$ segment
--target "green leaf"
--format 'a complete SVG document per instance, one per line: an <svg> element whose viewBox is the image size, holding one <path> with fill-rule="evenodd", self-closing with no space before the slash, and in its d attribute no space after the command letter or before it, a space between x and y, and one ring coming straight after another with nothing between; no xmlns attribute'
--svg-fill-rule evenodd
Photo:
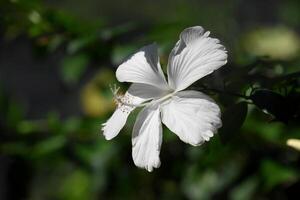
<svg viewBox="0 0 300 200"><path fill-rule="evenodd" d="M72 173L65 177L59 192L62 199L69 200L76 200L91 199L92 193L92 183L89 174L82 170L77 169L79 170L74 170Z"/></svg>
<svg viewBox="0 0 300 200"><path fill-rule="evenodd" d="M243 129L249 133L253 134L257 136L263 141L267 141L273 143L277 143L281 144L282 143L281 138L282 133L286 131L283 131L286 129L282 123L267 123L263 121L261 120L263 119L258 119L252 116L245 121Z"/></svg>
<svg viewBox="0 0 300 200"><path fill-rule="evenodd" d="M81 76L85 70L87 66L89 59L87 55L83 54L78 54L80 55L76 55L65 58L62 64L61 71L61 76L64 82L68 84L68 85L72 85L76 84L79 80Z"/></svg>
<svg viewBox="0 0 300 200"><path fill-rule="evenodd" d="M258 178L254 176L251 176L251 177L245 180L236 186L232 191L231 189L230 195L230 199L233 200L249 200L254 199L254 195L258 186Z"/></svg>
<svg viewBox="0 0 300 200"><path fill-rule="evenodd" d="M38 142L33 148L32 155L33 156L35 157L46 156L55 152L56 151L60 150L65 145L67 141L65 137L63 135L59 135L59 136L52 137L43 141Z"/></svg>
<svg viewBox="0 0 300 200"><path fill-rule="evenodd" d="M225 112L222 115L222 122L223 124L221 129L219 130L219 134L221 138L222 142L224 142L224 143L232 139L242 126L246 118L248 109L248 106L246 102L240 102L238 103L233 105L227 108Z"/></svg>
<svg viewBox="0 0 300 200"><path fill-rule="evenodd" d="M18 123L17 128L18 132L24 134L29 134L40 130L39 124L37 122L31 121L25 121L25 120Z"/></svg>
<svg viewBox="0 0 300 200"><path fill-rule="evenodd" d="M81 119L74 117L72 117L64 121L63 127L62 128L64 133L71 133L75 132L79 130L81 125Z"/></svg>
<svg viewBox="0 0 300 200"><path fill-rule="evenodd" d="M264 186L266 190L270 190L276 186L280 184L289 183L291 183L298 180L299 174L293 169L289 167L284 166L273 161L269 160L264 160L261 166L261 171L262 177L264 181Z"/></svg>

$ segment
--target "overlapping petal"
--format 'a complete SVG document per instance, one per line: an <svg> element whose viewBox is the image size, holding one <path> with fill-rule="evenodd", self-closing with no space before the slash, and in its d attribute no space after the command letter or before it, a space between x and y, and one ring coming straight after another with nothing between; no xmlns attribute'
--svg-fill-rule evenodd
<svg viewBox="0 0 300 200"><path fill-rule="evenodd" d="M134 96L136 96L142 98L146 100L158 98L163 96L167 94L168 92L168 91L161 88L159 88L155 86L139 83L133 83L128 90L128 94L129 93Z"/></svg>
<svg viewBox="0 0 300 200"><path fill-rule="evenodd" d="M196 81L205 76L211 73L215 70L224 65L227 61L227 53L224 46L220 44L218 39L213 38L209 37L209 32L205 32L205 30L200 26L196 26L185 29L180 35L180 40L176 44L171 53L169 57L168 70L168 79L170 87L176 91L180 91L186 88Z"/></svg>
<svg viewBox="0 0 300 200"><path fill-rule="evenodd" d="M206 141L207 141L213 136L217 129L221 127L220 110L218 106L211 98L204 94L200 92L196 91L180 91L162 106L162 122L183 141L190 144L195 146L200 145Z"/></svg>
<svg viewBox="0 0 300 200"><path fill-rule="evenodd" d="M155 86L159 88L167 89L168 87L167 83L160 65L159 60L157 49L157 44L152 44L142 48L141 50L136 53L130 58L118 67L116 74L118 81L123 82L141 83L150 85Z"/></svg>
<svg viewBox="0 0 300 200"><path fill-rule="evenodd" d="M158 168L160 165L160 160L159 156L162 139L162 130L159 107L156 105L152 105L144 108L139 114L136 121L133 129L132 140L132 155L135 165L139 167L144 168L149 171L153 171L153 168Z"/></svg>

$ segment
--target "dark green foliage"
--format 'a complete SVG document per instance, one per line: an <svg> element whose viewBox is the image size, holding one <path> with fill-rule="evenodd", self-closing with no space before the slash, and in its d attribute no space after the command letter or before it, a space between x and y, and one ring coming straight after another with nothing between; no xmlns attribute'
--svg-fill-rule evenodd
<svg viewBox="0 0 300 200"><path fill-rule="evenodd" d="M292 92L285 96L279 94L270 90L262 89L258 90L255 90L253 94L250 97L250 98L256 106L257 106L262 110L274 116L275 120L278 120L287 123L291 120L299 120L299 93L293 92Z"/></svg>
<svg viewBox="0 0 300 200"><path fill-rule="evenodd" d="M248 106L246 102L240 102L238 103L233 105L227 108L222 115L222 121L223 125L221 129L219 130L219 134L223 142L225 143L229 141L238 133L244 122L246 118L248 109Z"/></svg>

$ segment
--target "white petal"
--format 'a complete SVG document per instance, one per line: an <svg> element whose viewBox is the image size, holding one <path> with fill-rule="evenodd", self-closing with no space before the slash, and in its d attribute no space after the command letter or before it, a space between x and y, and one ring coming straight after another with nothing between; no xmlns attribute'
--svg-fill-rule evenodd
<svg viewBox="0 0 300 200"><path fill-rule="evenodd" d="M150 106L144 108L139 114L134 126L132 138L132 155L135 165L139 167L144 168L150 172L153 171L153 168L158 168L160 165L160 160L159 156L162 139L162 129L160 115L160 109L156 106Z"/></svg>
<svg viewBox="0 0 300 200"><path fill-rule="evenodd" d="M142 48L141 50L136 53L130 58L118 67L116 74L117 79L121 82L125 82L142 83L147 84L161 88L167 88L168 86L166 81L162 70L160 65L157 50L157 44L152 44Z"/></svg>
<svg viewBox="0 0 300 200"><path fill-rule="evenodd" d="M131 111L129 110L126 112L125 113L123 109L117 108L111 117L106 122L102 124L102 128L103 134L106 140L110 140L117 136L120 131L124 126L127 120L127 118L129 114Z"/></svg>
<svg viewBox="0 0 300 200"><path fill-rule="evenodd" d="M131 106L125 105L118 105L115 111L111 117L106 122L102 124L102 129L104 137L108 140L110 140L116 136L117 136L120 131L124 126L130 113L136 108ZM136 105L142 103L148 99L143 98L131 94L127 91L121 101L125 101L126 103ZM130 88L135 84L131 84L133 85L129 88L130 91Z"/></svg>
<svg viewBox="0 0 300 200"><path fill-rule="evenodd" d="M220 117L221 114L218 106L211 98L204 94L200 92L196 91L180 91L167 102L162 107L162 122L183 141L190 144L195 146L200 145L206 141L208 141L221 126L222 125Z"/></svg>
<svg viewBox="0 0 300 200"><path fill-rule="evenodd" d="M122 99L122 101L128 104L135 105L137 105L149 100L160 97L160 96L165 94L166 91L160 89L154 86L143 84L137 83L133 83L129 88ZM129 115L135 108L134 106L124 105L118 105L118 106L113 114L110 118L106 123L102 124L102 128L103 134L107 140L110 140L116 136L124 126L126 122Z"/></svg>
<svg viewBox="0 0 300 200"><path fill-rule="evenodd" d="M169 57L168 70L168 74L169 84L171 88L177 91L183 90L199 79L211 73L215 70L226 64L227 60L227 53L224 46L220 44L218 39L212 38L209 37L209 32L205 32L205 30L200 26L196 26L185 29L180 35L180 40L176 44L171 53Z"/></svg>

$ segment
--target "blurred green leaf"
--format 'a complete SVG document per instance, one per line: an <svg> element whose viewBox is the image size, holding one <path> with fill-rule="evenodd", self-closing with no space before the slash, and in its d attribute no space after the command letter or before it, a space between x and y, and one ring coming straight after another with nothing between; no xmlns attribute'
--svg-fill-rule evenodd
<svg viewBox="0 0 300 200"><path fill-rule="evenodd" d="M254 199L255 192L258 186L259 182L258 178L254 176L252 176L239 184L237 184L237 186L231 190L230 195L229 195L231 200L250 200Z"/></svg>
<svg viewBox="0 0 300 200"><path fill-rule="evenodd" d="M79 54L77 55L71 56L64 59L62 64L61 71L61 76L64 82L68 84L68 85L72 85L77 83L85 70L87 67L89 61L89 57L87 55L83 54Z"/></svg>
<svg viewBox="0 0 300 200"><path fill-rule="evenodd" d="M65 200L75 200L92 199L92 185L90 177L88 173L82 170L78 169L77 170L73 170L69 175L65 177L61 186L61 188L59 188L60 197Z"/></svg>
<svg viewBox="0 0 300 200"><path fill-rule="evenodd" d="M298 180L299 176L295 169L289 168L291 167L284 166L271 160L264 160L261 165L261 172L263 180L265 190L270 190L272 189L279 184L290 183L290 184L295 181Z"/></svg>
<svg viewBox="0 0 300 200"><path fill-rule="evenodd" d="M83 21L80 21L80 19L76 19L71 13L64 12L61 10L56 10L51 12L51 11L47 13L47 18L50 24L51 23L57 29L61 29L66 32L72 33L75 35L83 35L90 31L91 28L90 23L87 23Z"/></svg>
<svg viewBox="0 0 300 200"><path fill-rule="evenodd" d="M116 157L119 149L115 144L111 143L110 144L100 139L97 139L95 143L91 145L87 146L83 145L77 145L76 150L75 148L75 153L78 158L90 167L90 168L93 173L93 182L97 190L101 191L107 183L107 173L109 169Z"/></svg>
<svg viewBox="0 0 300 200"><path fill-rule="evenodd" d="M60 135L59 136L55 136L50 138L48 138L42 141L40 141L35 145L33 147L32 151L31 156L36 157L47 156L56 152L62 148L63 148L67 141L65 137L66 136Z"/></svg>
<svg viewBox="0 0 300 200"><path fill-rule="evenodd" d="M195 166L189 167L188 171L185 174L183 182L183 189L189 199L213 199L214 195L228 185L233 181L234 181L240 172L241 164L237 164L237 160L226 160L229 162L223 163L223 166L217 168L213 168L207 169L203 171Z"/></svg>
<svg viewBox="0 0 300 200"><path fill-rule="evenodd" d="M38 131L40 131L40 127L39 124L34 121L21 121L21 122L17 124L17 130L19 133L26 134L32 133Z"/></svg>
<svg viewBox="0 0 300 200"><path fill-rule="evenodd" d="M284 134L284 126L283 124L278 122L279 123L273 122L275 123L267 123L263 121L263 118L258 119L258 117L254 117L252 116L245 121L243 128L244 131L249 133L253 133L257 135L264 140L274 143L280 143L280 139L283 132ZM252 128L255 127L255 129Z"/></svg>
<svg viewBox="0 0 300 200"><path fill-rule="evenodd" d="M64 121L63 128L63 132L66 133L72 133L78 131L80 129L82 122L81 124L81 119L80 119L76 117L72 117Z"/></svg>
<svg viewBox="0 0 300 200"><path fill-rule="evenodd" d="M47 123L50 134L51 133L59 134L62 133L62 124L58 113L56 112L51 112L49 113L48 114L47 119Z"/></svg>

